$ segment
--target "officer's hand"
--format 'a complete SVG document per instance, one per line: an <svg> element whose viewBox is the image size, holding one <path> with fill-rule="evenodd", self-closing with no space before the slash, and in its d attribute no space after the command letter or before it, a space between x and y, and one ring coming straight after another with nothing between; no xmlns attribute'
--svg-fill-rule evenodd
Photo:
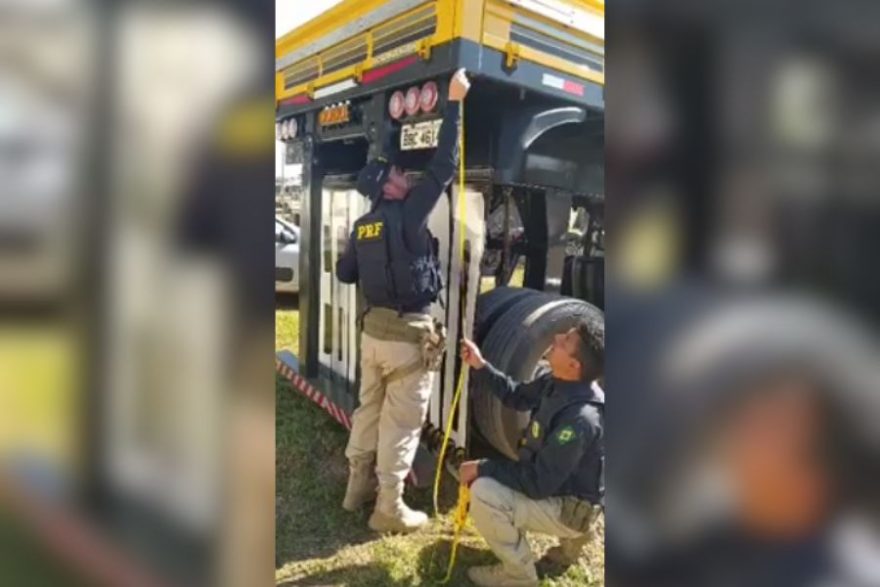
<svg viewBox="0 0 880 587"><path fill-rule="evenodd" d="M486 363L485 359L482 356L480 350L474 342L464 337L461 343L461 359L473 369L479 370L485 367Z"/></svg>
<svg viewBox="0 0 880 587"><path fill-rule="evenodd" d="M479 461L473 460L475 461L467 461L461 464L459 471L459 480L461 484L470 485L473 481L477 479L478 475Z"/></svg>
<svg viewBox="0 0 880 587"><path fill-rule="evenodd" d="M470 83L467 78L465 69L461 68L453 75L450 82L448 98L451 101L462 101L466 96L470 88Z"/></svg>

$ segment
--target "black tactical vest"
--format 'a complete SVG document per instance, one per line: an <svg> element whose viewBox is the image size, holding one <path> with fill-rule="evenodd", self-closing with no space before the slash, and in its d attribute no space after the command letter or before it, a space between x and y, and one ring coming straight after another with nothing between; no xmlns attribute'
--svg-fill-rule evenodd
<svg viewBox="0 0 880 587"><path fill-rule="evenodd" d="M369 306L384 307L402 311L417 311L436 301L442 286L440 266L437 254L437 240L426 229L423 242L413 243L412 248L408 246L404 233L402 204L380 205L354 222L354 235L360 286Z"/></svg>

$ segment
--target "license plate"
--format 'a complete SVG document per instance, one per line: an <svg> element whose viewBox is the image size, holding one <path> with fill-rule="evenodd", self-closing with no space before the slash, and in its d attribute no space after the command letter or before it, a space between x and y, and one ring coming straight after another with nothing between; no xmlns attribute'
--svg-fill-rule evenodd
<svg viewBox="0 0 880 587"><path fill-rule="evenodd" d="M400 146L402 151L425 149L437 147L439 131L442 120L436 120L402 125L401 132Z"/></svg>

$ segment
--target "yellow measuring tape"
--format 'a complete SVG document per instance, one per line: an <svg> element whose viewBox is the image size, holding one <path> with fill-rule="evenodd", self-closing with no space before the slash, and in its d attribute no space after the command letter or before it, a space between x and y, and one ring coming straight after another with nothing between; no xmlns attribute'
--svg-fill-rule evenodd
<svg viewBox="0 0 880 587"><path fill-rule="evenodd" d="M463 390L464 376L467 367L467 363L462 363L453 398L436 468L433 490L433 502L435 515L439 515L438 499L441 476L447 448L451 434L453 418L457 408ZM459 103L460 113L459 146L460 153L459 168L459 249L462 268L464 268L465 256L465 212L466 208L465 185L465 151L464 128L464 100ZM446 583L450 580L456 557L461 531L467 520L470 493L467 485L460 485L458 504L455 517L455 528L451 553L446 576L442 582Z"/></svg>
<svg viewBox="0 0 880 587"><path fill-rule="evenodd" d="M454 533L452 547L446 575L441 584L447 584L451 579L457 553L457 549L460 541L461 533L467 521L470 499L470 490L468 486L464 484L460 484L458 502L454 520Z"/></svg>
<svg viewBox="0 0 880 587"><path fill-rule="evenodd" d="M443 438L434 479L433 492L433 503L435 515L439 514L438 499L441 475L449 439L451 435L453 418L463 389L464 375L467 365L462 363L448 419ZM460 152L459 175L459 248L462 267L465 260L465 225L464 221L466 201L465 194L465 162L464 139L464 100L459 102L460 114L459 143Z"/></svg>

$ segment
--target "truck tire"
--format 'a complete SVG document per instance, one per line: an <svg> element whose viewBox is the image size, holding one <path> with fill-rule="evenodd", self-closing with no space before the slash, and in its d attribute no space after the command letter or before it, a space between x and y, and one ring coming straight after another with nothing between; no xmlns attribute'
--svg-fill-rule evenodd
<svg viewBox="0 0 880 587"><path fill-rule="evenodd" d="M502 286L493 289L479 296L476 309L476 315L475 342L480 346L493 325L499 317L516 303L525 297L542 293L531 289Z"/></svg>
<svg viewBox="0 0 880 587"><path fill-rule="evenodd" d="M496 367L518 381L527 381L533 378L546 351L551 345L553 336L570 328L582 319L603 323L603 314L599 309L583 301L539 292L532 292L521 296L498 317L489 329L481 346L485 358ZM472 386L471 393L473 418L479 431L493 447L511 459L517 459L517 449L522 432L529 422L529 412L520 412L506 407L487 390Z"/></svg>

